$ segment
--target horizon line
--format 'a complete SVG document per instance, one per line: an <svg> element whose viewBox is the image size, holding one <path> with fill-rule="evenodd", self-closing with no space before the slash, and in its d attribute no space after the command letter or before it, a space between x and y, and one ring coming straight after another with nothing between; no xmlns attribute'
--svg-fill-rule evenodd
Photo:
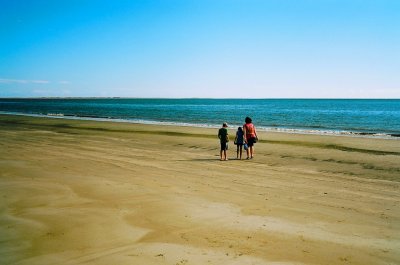
<svg viewBox="0 0 400 265"><path fill-rule="evenodd" d="M314 98L312 97L274 97L266 98L268 97L258 98L234 98L226 97L228 98L210 97L153 97L124 97L112 96L108 97L100 96L73 96L63 97L54 96L50 97L0 97L0 99L183 99L181 100L188 99L205 99L228 100L254 100L277 99L292 99L294 100L299 99L322 100L322 99L327 100L376 100L400 100L400 98L359 98L331 97L333 98L327 97Z"/></svg>

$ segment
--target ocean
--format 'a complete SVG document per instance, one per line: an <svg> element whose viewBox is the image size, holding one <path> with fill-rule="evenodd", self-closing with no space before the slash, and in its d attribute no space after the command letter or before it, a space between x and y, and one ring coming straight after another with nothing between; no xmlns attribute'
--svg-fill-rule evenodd
<svg viewBox="0 0 400 265"><path fill-rule="evenodd" d="M400 99L139 99L117 98L89 98L82 99L68 98L32 99L7 99L0 99L0 113L7 114L13 114L47 116L57 118L107 120L125 122L174 125L206 127L216 128L221 126L223 122L227 122L231 128L243 125L246 116L251 117L258 130L275 131L297 133L324 134L400 138Z"/></svg>

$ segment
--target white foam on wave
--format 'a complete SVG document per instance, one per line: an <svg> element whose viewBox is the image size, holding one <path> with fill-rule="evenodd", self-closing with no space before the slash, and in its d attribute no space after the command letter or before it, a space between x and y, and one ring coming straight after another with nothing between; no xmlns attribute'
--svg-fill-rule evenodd
<svg viewBox="0 0 400 265"><path fill-rule="evenodd" d="M43 117L59 119L82 120L102 121L109 122L118 122L125 123L142 124L155 125L174 126L187 127L210 128L216 129L221 127L221 125L213 124L183 123L185 122L156 121L137 119L123 119L108 117L91 117L68 115L61 113L37 114L26 113L8 112L0 111L0 114L17 115L22 116ZM367 133L346 131L324 130L299 129L291 128L265 127L259 126L257 128L258 131L283 133L298 134L323 135L338 136L345 136L365 138L370 138L391 139L400 140L400 137L395 137L391 135L382 133ZM235 129L242 126L238 124L230 124L229 127Z"/></svg>

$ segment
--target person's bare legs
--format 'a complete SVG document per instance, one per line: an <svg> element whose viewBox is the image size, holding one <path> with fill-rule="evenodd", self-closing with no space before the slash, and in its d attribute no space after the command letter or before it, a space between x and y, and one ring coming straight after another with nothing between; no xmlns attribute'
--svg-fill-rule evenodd
<svg viewBox="0 0 400 265"><path fill-rule="evenodd" d="M250 148L249 146L250 152L250 158L253 158L254 152L253 146L251 146Z"/></svg>
<svg viewBox="0 0 400 265"><path fill-rule="evenodd" d="M225 161L228 160L227 157L227 153L226 149L222 152L224 152L224 159Z"/></svg>
<svg viewBox="0 0 400 265"><path fill-rule="evenodd" d="M238 144L237 146L237 159L239 159L239 150L240 146Z"/></svg>
<svg viewBox="0 0 400 265"><path fill-rule="evenodd" d="M242 158L242 150L243 146L241 144L240 146L240 161ZM238 145L238 147L239 147L239 146Z"/></svg>

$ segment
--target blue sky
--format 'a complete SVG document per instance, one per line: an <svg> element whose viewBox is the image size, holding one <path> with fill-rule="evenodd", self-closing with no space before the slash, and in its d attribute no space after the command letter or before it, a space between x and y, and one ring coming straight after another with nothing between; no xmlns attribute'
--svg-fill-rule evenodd
<svg viewBox="0 0 400 265"><path fill-rule="evenodd" d="M144 97L279 98L400 98L400 1L395 0L171 0L103 1L99 0L0 0L0 97L89 96Z"/></svg>

